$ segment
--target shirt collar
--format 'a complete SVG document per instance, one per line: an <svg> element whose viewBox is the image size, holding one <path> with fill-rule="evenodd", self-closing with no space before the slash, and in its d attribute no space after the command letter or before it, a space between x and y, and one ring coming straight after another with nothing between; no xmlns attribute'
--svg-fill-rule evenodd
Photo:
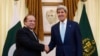
<svg viewBox="0 0 100 56"><path fill-rule="evenodd" d="M62 22L59 23L61 24L62 23L67 24L67 18Z"/></svg>

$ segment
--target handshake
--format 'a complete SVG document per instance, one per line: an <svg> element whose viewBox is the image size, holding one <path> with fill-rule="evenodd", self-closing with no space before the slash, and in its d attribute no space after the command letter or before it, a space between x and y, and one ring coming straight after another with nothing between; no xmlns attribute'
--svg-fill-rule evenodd
<svg viewBox="0 0 100 56"><path fill-rule="evenodd" d="M47 54L49 51L50 50L48 45L45 45L44 50Z"/></svg>

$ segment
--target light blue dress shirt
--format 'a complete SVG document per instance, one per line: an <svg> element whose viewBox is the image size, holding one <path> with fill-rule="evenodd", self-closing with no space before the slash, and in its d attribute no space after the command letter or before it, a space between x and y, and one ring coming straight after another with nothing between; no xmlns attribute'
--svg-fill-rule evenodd
<svg viewBox="0 0 100 56"><path fill-rule="evenodd" d="M67 22L67 19L66 19L62 22L60 22L60 34L62 42L64 42L65 35Z"/></svg>

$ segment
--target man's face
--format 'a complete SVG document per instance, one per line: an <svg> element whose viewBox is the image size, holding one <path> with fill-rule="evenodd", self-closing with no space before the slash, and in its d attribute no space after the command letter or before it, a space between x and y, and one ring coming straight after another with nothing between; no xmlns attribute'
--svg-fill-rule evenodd
<svg viewBox="0 0 100 56"><path fill-rule="evenodd" d="M67 12L64 11L64 9L60 9L58 10L57 11L58 19L63 22L66 18L67 16Z"/></svg>
<svg viewBox="0 0 100 56"><path fill-rule="evenodd" d="M35 17L31 15L30 15L26 18L28 19L24 22L25 26L29 28L30 29L34 29L35 27Z"/></svg>

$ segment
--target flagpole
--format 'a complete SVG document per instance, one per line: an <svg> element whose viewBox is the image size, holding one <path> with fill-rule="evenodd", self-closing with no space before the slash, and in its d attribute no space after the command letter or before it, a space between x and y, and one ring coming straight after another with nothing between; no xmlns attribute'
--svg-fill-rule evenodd
<svg viewBox="0 0 100 56"><path fill-rule="evenodd" d="M88 0L80 0L84 3L82 4L85 5L85 2Z"/></svg>
<svg viewBox="0 0 100 56"><path fill-rule="evenodd" d="M20 0L14 0L15 3L13 4L17 5L17 2Z"/></svg>
<svg viewBox="0 0 100 56"><path fill-rule="evenodd" d="M80 1L84 4L82 5L85 5L85 2L88 0L82 0Z"/></svg>

